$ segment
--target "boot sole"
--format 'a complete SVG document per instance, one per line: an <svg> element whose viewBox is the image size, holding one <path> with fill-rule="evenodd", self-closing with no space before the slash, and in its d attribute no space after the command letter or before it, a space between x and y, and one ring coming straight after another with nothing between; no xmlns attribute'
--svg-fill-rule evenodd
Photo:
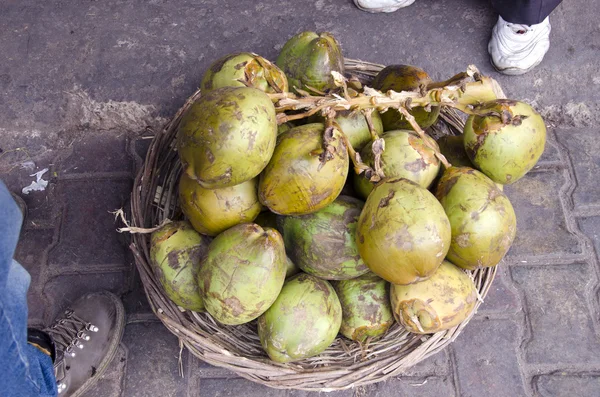
<svg viewBox="0 0 600 397"><path fill-rule="evenodd" d="M125 326L125 312L124 307L120 299L115 295L107 291L103 291L98 293L107 296L114 303L116 310L115 319L116 317L115 332L113 338L110 343L106 356L98 366L95 375L84 383L71 397L80 397L93 386L94 386L106 371L116 355L119 346L121 342Z"/></svg>

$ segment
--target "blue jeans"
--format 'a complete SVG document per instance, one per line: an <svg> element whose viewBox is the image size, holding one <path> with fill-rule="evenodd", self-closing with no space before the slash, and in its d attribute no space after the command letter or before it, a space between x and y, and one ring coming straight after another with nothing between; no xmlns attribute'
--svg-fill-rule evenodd
<svg viewBox="0 0 600 397"><path fill-rule="evenodd" d="M28 315L27 300L27 293L31 278L27 271L19 264L13 258L19 235L22 221L22 214L3 182L0 180L0 371L2 371L2 384L0 388L0 394L13 397L46 396L56 396L57 392L52 361L50 357L35 347L27 343L27 319Z"/></svg>

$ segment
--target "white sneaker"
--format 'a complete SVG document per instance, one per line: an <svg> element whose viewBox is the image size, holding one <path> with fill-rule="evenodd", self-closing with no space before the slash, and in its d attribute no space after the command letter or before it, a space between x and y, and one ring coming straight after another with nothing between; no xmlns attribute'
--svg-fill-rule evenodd
<svg viewBox="0 0 600 397"><path fill-rule="evenodd" d="M385 12L386 13L393 12L401 8L411 5L416 0L353 0L355 5L361 10L373 13Z"/></svg>
<svg viewBox="0 0 600 397"><path fill-rule="evenodd" d="M526 73L535 67L541 62L549 48L550 43L549 38L551 28L548 17L539 24L529 26L525 25L509 23L499 17L497 24L493 27L492 36L488 45L488 51L490 55L492 65L501 73L509 75L518 75Z"/></svg>

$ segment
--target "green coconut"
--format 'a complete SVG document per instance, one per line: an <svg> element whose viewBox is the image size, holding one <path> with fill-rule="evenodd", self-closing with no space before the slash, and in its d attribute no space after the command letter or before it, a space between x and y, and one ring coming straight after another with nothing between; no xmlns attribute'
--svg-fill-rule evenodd
<svg viewBox="0 0 600 397"><path fill-rule="evenodd" d="M287 76L290 88L298 88L304 90L316 89L322 91L336 88L331 71L344 74L344 61L340 46L331 33L318 33L307 31L298 34L289 39L283 47L276 61L277 66L282 69Z"/></svg>
<svg viewBox="0 0 600 397"><path fill-rule="evenodd" d="M375 78L372 84L374 88L384 92L391 90L398 92L405 91L419 91L432 82L428 74L423 70L417 67L408 65L390 65L381 70ZM424 129L434 124L439 116L440 106L435 106L428 109L421 107L415 107L409 111L419 126ZM381 114L383 125L385 130L412 129L411 125L399 111L394 109L390 109Z"/></svg>
<svg viewBox="0 0 600 397"><path fill-rule="evenodd" d="M543 119L530 105L518 101L499 99L475 107L474 111L480 115L472 115L468 118L464 128L464 144L467 154L474 165L495 182L503 184L511 184L523 177L527 172L533 168L543 153L546 139L546 129Z"/></svg>
<svg viewBox="0 0 600 397"><path fill-rule="evenodd" d="M213 90L199 99L187 110L178 127L177 140L177 147L184 171L191 178L207 189L215 189L238 185L255 177L264 169L273 153L277 136L277 125L275 109L267 94L255 88L241 87L226 87Z"/></svg>
<svg viewBox="0 0 600 397"><path fill-rule="evenodd" d="M378 184L370 194L361 213L357 227L357 246L362 258L371 271L393 284L409 284L429 278L441 264L449 249L451 237L451 227L443 208L434 196L426 189L411 181L404 179L390 179Z"/></svg>
<svg viewBox="0 0 600 397"><path fill-rule="evenodd" d="M210 241L209 237L204 236L195 231L189 222L182 221L169 223L152 233L150 244L150 256L153 269L167 296L176 304L185 309L195 311L204 311L204 306L196 280L199 271L202 258L206 255Z"/></svg>
<svg viewBox="0 0 600 397"><path fill-rule="evenodd" d="M266 59L256 54L247 52L241 52L227 55L214 62L204 74L201 84L202 93L205 94L214 89L225 87L252 87L268 93L279 93L288 91L287 77L277 66Z"/></svg>
<svg viewBox="0 0 600 397"><path fill-rule="evenodd" d="M368 269L359 254L356 244L355 237L356 225L364 203L351 197L339 196L335 201L322 209L311 214L300 216L286 216L281 219L285 245L289 256L296 265L305 272L327 280L341 280L354 278L366 273Z"/></svg>
<svg viewBox="0 0 600 397"><path fill-rule="evenodd" d="M382 137L385 142L385 150L381 156L382 171L387 178L404 178L412 181L425 188L429 187L439 173L440 163L433 150L413 131L403 130L387 131ZM354 174L354 187L359 196L366 199L373 189L373 184L362 174ZM374 156L371 143L364 147L360 154L363 162L374 168ZM429 143L437 148L437 144L431 137L425 136Z"/></svg>
<svg viewBox="0 0 600 397"><path fill-rule="evenodd" d="M466 273L449 262L445 260L432 276L426 280L407 285L391 285L390 292L390 299L395 319L409 332L420 334L429 334L449 329L458 325L469 317L473 310L477 300L477 292L474 282Z"/></svg>
<svg viewBox="0 0 600 397"><path fill-rule="evenodd" d="M342 321L340 333L349 339L363 343L370 339L375 339L385 334L394 321L393 315L390 303L389 283L369 271L368 273L353 279L333 282L332 284L340 301L342 309Z"/></svg>
<svg viewBox="0 0 600 397"><path fill-rule="evenodd" d="M288 131L294 127L295 126L293 123L289 122L286 122L279 125L278 126L278 135L280 135Z"/></svg>
<svg viewBox="0 0 600 397"><path fill-rule="evenodd" d="M279 295L285 279L286 271L286 256L282 238L276 230L268 228L264 229L255 224L247 223L235 226L218 235L210 244L207 255L198 274L198 282L206 309L217 321L227 325L238 325L254 320L267 310Z"/></svg>
<svg viewBox="0 0 600 397"><path fill-rule="evenodd" d="M206 189L183 173L180 179L179 188L179 198L182 211L197 231L203 234L214 236L240 223L252 222L259 214L262 207L257 197L258 177L234 186L216 189Z"/></svg>
<svg viewBox="0 0 600 397"><path fill-rule="evenodd" d="M437 187L436 194L448 217L452 228L452 238L450 248L446 258L454 264L463 268L472 270L481 267L496 266L508 251L515 237L516 231L516 217L512 206L508 198L497 186L494 182L482 173L471 168L465 167L450 167L444 173Z"/></svg>
<svg viewBox="0 0 600 397"><path fill-rule="evenodd" d="M346 147L340 133L337 129L325 129L324 124L312 123L293 128L277 138L277 146L271 159L260 178L259 189L259 199L261 203L275 213L283 215L302 215L314 212L326 206L335 200L344 186L349 169L349 159Z"/></svg>
<svg viewBox="0 0 600 397"><path fill-rule="evenodd" d="M285 282L280 294L272 305L258 320L258 334L263 348L272 360L279 363L285 363L300 360L320 354L334 341L340 329L342 318L342 309L338 298L332 286L326 281L307 274L298 274Z"/></svg>

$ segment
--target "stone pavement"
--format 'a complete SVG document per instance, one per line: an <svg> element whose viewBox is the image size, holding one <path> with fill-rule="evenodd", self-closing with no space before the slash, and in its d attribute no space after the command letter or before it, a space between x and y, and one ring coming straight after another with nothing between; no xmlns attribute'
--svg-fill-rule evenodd
<svg viewBox="0 0 600 397"><path fill-rule="evenodd" d="M127 312L127 326L118 356L101 382L86 396L302 396L315 393L275 390L251 383L230 372L204 364L185 351L180 352L177 339L158 322L150 310L123 235L116 233L112 211L127 205L134 173L148 141L139 137L148 128L158 128L194 90L209 62L232 51L251 50L272 59L288 37L302 30L332 31L342 43L346 56L385 63L407 63L422 66L436 79L445 78L472 63L501 82L509 97L531 101L547 118L549 139L545 154L536 169L506 191L518 215L518 235L483 306L451 347L406 372L405 376L372 386L334 393L333 396L600 396L600 297L599 293L600 213L600 140L597 136L600 84L598 2L572 0L558 8L552 16L552 47L543 64L528 75L510 78L496 74L488 64L485 46L496 17L485 0L419 0L411 7L389 15L372 15L357 11L349 0L285 1L182 0L50 2L9 0L0 3L0 110L0 177L16 192L34 180L29 175L47 167L48 189L25 196L30 210L16 256L32 275L29 303L31 324L48 324L59 310L85 291L108 289L122 296Z"/></svg>

